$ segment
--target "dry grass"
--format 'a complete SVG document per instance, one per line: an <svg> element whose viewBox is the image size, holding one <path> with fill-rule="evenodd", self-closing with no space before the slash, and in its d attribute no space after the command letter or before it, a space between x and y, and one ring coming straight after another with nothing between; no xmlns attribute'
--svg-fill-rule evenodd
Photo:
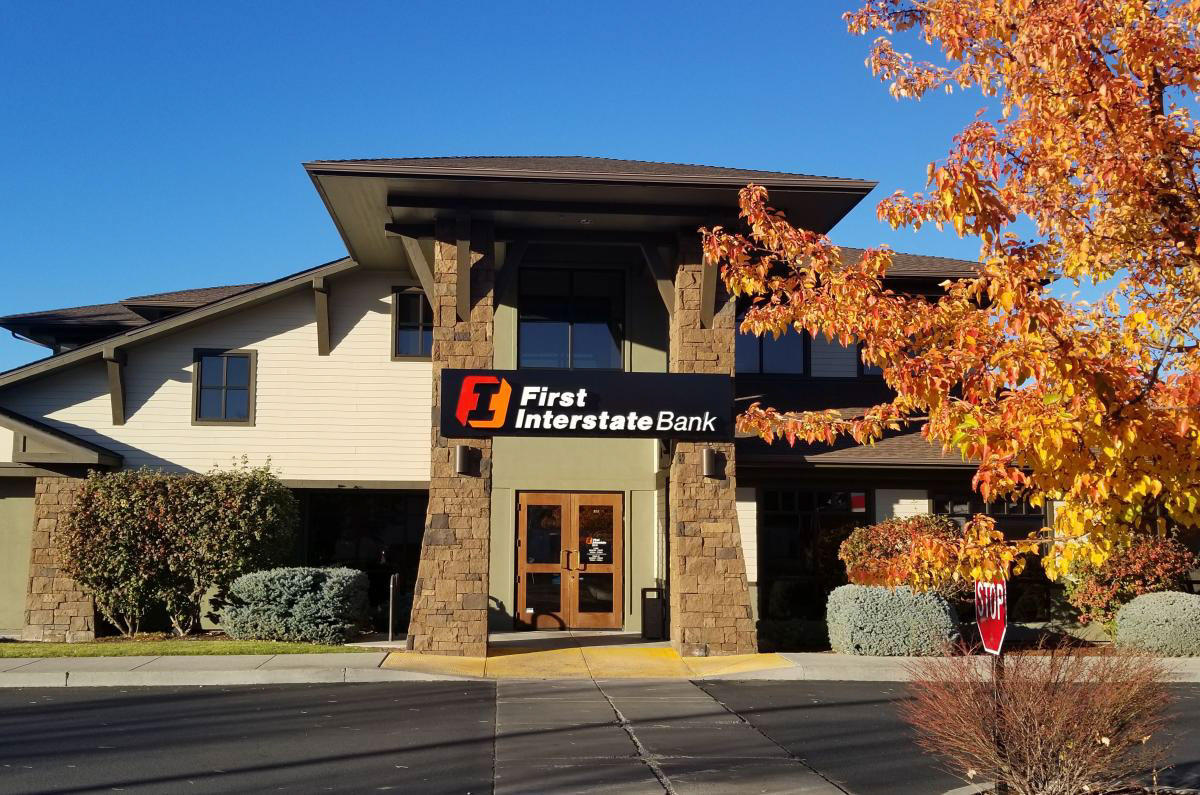
<svg viewBox="0 0 1200 795"><path fill-rule="evenodd" d="M81 643L57 643L10 641L0 640L0 658L52 657L145 656L272 654L324 653L371 651L377 650L345 646L246 640L233 640L222 634L212 633L182 637L155 633L143 633L132 638L116 637Z"/></svg>
<svg viewBox="0 0 1200 795"><path fill-rule="evenodd" d="M1163 742L1152 742L1165 728L1169 698L1162 665L1150 657L1120 653L1081 656L1068 647L1046 648L1038 655L1006 656L1002 668L966 655L922 659L910 665L912 699L901 706L903 717L916 729L920 746L949 762L955 772L970 779L1006 781L1012 795L1074 795L1107 791L1155 766L1165 751Z"/></svg>

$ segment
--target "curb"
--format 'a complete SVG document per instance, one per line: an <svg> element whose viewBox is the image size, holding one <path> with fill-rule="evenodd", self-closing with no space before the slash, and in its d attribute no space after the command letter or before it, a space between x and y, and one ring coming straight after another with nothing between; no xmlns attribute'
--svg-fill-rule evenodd
<svg viewBox="0 0 1200 795"><path fill-rule="evenodd" d="M0 673L0 688L117 687L159 687L355 683L421 681L467 681L467 677L365 668L344 667L340 668L304 668L269 670L195 671L127 671L123 672L99 671Z"/></svg>

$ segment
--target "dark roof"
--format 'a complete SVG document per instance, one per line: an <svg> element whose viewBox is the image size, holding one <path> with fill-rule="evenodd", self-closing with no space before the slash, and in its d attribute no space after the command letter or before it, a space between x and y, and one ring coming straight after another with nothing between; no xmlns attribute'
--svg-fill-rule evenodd
<svg viewBox="0 0 1200 795"><path fill-rule="evenodd" d="M138 305L144 303L168 303L174 305L181 305L198 306L228 297L241 292L261 286L262 283L249 283L249 284L196 288L146 295L137 296L124 299L120 303Z"/></svg>
<svg viewBox="0 0 1200 795"><path fill-rule="evenodd" d="M978 276L979 262L934 256L894 252L891 269L887 272L890 277L907 277L960 278ZM849 247L840 247L844 257L855 261L863 255L864 249Z"/></svg>
<svg viewBox="0 0 1200 795"><path fill-rule="evenodd" d="M146 319L119 303L72 307L11 315L0 317L0 324L20 322L39 324L68 325L101 325L138 326L146 323Z"/></svg>
<svg viewBox="0 0 1200 795"><path fill-rule="evenodd" d="M461 156L455 157L376 158L314 161L305 165L348 165L435 168L446 171L458 170L474 173L483 171L573 174L647 176L710 177L744 180L803 177L856 183L862 180L786 172L722 167L705 165L670 163L585 156Z"/></svg>
<svg viewBox="0 0 1200 795"><path fill-rule="evenodd" d="M189 289L127 298L115 303L80 306L9 315L0 317L0 325L8 324L125 326L134 327L146 325L148 320L128 307L154 304L182 309L202 306L260 286L259 284L236 285Z"/></svg>
<svg viewBox="0 0 1200 795"><path fill-rule="evenodd" d="M924 466L973 468L977 465L966 461L956 454L944 454L939 446L922 438L919 429L888 434L874 445L860 445L848 439L840 440L833 445L807 444L799 440L793 448L782 439L770 446L757 437L737 439L737 452L739 463L767 463L874 467L908 466L917 467Z"/></svg>

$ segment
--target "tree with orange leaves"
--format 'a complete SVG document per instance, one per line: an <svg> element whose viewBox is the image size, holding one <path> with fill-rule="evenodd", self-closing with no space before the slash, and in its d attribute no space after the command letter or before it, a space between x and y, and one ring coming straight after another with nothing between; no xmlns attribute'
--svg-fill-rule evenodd
<svg viewBox="0 0 1200 795"><path fill-rule="evenodd" d="M1200 135L1194 113L1200 82L1200 1L1158 0L868 0L845 18L852 33L878 32L868 63L898 98L919 98L931 90L977 89L996 104L957 135L946 159L929 167L927 193L891 195L878 206L878 217L895 227L932 224L981 240L978 276L948 282L938 299L898 294L885 285L892 252L880 247L849 263L825 236L797 228L771 207L765 189L751 184L741 192L741 213L748 231L703 230L705 251L733 294L752 296L741 330L758 334L809 333L861 344L864 363L878 366L897 397L848 420L833 412L782 412L756 403L739 418L739 427L765 438L830 442L842 435L868 445L890 430L918 427L928 440L979 464L972 483L984 500L1026 497L1035 504L1056 499L1055 526L1028 540L1007 542L984 515L973 519L960 549L921 548L910 582L920 587L942 579L1006 577L1022 553L1039 551L1051 578L1067 572L1076 558L1099 564L1141 535L1200 524ZM945 59L939 66L896 51L892 38L908 30ZM1064 283L1101 291L1098 302L1062 298ZM1012 229L1022 219L1037 231L1023 240Z"/></svg>

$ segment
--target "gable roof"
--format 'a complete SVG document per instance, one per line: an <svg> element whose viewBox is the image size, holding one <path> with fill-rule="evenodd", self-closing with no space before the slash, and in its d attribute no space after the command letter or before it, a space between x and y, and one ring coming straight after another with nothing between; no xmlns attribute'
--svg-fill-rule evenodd
<svg viewBox="0 0 1200 795"><path fill-rule="evenodd" d="M182 306L187 305L202 305L234 295L241 292L261 286L263 282L237 285L195 288L132 297L124 299L118 303L126 305L164 304Z"/></svg>
<svg viewBox="0 0 1200 795"><path fill-rule="evenodd" d="M49 373L78 362L102 357L104 351L138 345L163 334L269 300L296 289L310 285L314 279L339 273L358 267L350 257L343 257L315 267L300 271L270 282L236 292L230 295L130 329L55 355L0 373L0 387Z"/></svg>
<svg viewBox="0 0 1200 795"><path fill-rule="evenodd" d="M376 167L381 169L410 171L461 172L465 174L491 174L515 177L525 176L570 175L578 177L699 178L719 179L743 182L757 179L771 181L803 179L841 182L849 184L875 183L857 179L763 170L572 155L568 156L479 156L378 158L312 161L304 165L311 170L345 167Z"/></svg>

